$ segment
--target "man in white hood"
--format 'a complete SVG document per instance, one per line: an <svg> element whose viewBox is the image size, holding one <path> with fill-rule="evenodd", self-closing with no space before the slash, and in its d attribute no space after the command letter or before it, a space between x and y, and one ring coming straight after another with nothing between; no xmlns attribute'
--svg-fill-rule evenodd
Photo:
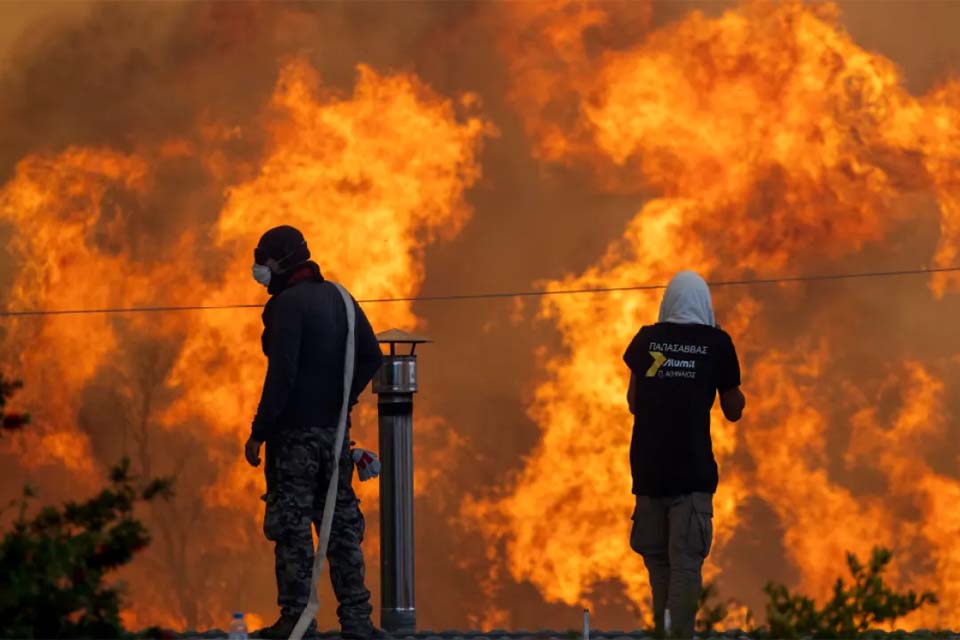
<svg viewBox="0 0 960 640"><path fill-rule="evenodd" d="M710 411L718 394L725 418L737 422L745 406L737 354L729 334L716 327L709 287L698 274L683 270L672 279L663 297L658 323L641 328L623 355L631 373L627 399L634 421L630 455L636 505L630 544L644 558L652 587L656 632L679 638L692 638L702 581L701 569L712 543L712 498L718 483L718 472L712 449L710 430Z"/></svg>

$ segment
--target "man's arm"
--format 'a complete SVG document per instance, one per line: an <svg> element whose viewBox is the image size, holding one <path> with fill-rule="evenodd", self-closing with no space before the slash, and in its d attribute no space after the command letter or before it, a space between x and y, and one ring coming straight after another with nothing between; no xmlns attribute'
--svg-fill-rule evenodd
<svg viewBox="0 0 960 640"><path fill-rule="evenodd" d="M295 305L295 300L278 298L271 314L268 341L268 366L260 402L252 427L252 439L263 442L275 427L277 420L287 403L298 372L299 357L302 327L301 311Z"/></svg>
<svg viewBox="0 0 960 640"><path fill-rule="evenodd" d="M628 384L627 399L629 409L632 414L636 414L635 408L636 390L636 378L633 372L631 372L630 379Z"/></svg>
<svg viewBox="0 0 960 640"><path fill-rule="evenodd" d="M726 332L722 332L724 339L720 344L717 351L719 358L717 365L717 387L720 397L721 408L726 419L732 422L740 421L745 405L745 398L740 388L741 384L741 374L739 360L733 341Z"/></svg>
<svg viewBox="0 0 960 640"><path fill-rule="evenodd" d="M745 397L739 386L720 392L720 400L721 408L725 417L732 422L736 422L740 420L745 406Z"/></svg>
<svg viewBox="0 0 960 640"><path fill-rule="evenodd" d="M358 397L382 365L383 357L373 329L364 313L358 304L354 301L356 312L355 340L356 350L355 368L351 392L351 405L357 402Z"/></svg>

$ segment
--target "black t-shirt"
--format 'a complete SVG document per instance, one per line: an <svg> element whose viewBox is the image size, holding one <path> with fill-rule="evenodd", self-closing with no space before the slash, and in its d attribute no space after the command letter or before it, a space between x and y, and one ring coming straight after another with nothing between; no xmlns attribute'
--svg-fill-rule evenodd
<svg viewBox="0 0 960 640"><path fill-rule="evenodd" d="M626 350L624 360L635 376L635 416L630 455L634 494L660 497L696 492L715 493L718 483L718 472L712 449L710 430L710 411L718 393L740 386L739 360L732 340L726 332L710 326L659 323L641 328Z"/></svg>

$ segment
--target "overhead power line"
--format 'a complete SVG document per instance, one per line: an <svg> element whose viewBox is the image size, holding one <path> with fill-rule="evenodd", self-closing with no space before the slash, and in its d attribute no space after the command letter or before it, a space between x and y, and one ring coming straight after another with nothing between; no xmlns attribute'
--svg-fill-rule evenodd
<svg viewBox="0 0 960 640"><path fill-rule="evenodd" d="M589 294L638 291L661 290L667 288L665 283L626 286L544 290L531 290L464 294L428 295L405 297L360 299L359 303L367 304L380 303L480 300ZM844 273L806 275L734 280L709 281L711 287L764 285L875 278L883 278L956 272L960 272L960 266L949 267ZM243 304L170 306L117 307L81 309L23 310L0 310L0 317L18 317L105 314L202 311L261 308L264 304Z"/></svg>

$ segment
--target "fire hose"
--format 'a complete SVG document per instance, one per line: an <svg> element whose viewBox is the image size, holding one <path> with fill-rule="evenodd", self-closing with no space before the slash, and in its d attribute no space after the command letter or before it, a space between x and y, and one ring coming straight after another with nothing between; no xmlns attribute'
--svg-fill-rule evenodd
<svg viewBox="0 0 960 640"><path fill-rule="evenodd" d="M337 283L332 283L338 290L343 300L346 310L348 329L346 339L344 363L343 395L332 458L333 462L323 510L312 572L309 601L290 635L289 640L301 640L309 624L314 620L319 608L317 586L324 564L330 538L337 497L339 480L339 463L344 444L347 420L350 408L349 403L352 387L355 358L355 310L352 298L345 288Z"/></svg>

